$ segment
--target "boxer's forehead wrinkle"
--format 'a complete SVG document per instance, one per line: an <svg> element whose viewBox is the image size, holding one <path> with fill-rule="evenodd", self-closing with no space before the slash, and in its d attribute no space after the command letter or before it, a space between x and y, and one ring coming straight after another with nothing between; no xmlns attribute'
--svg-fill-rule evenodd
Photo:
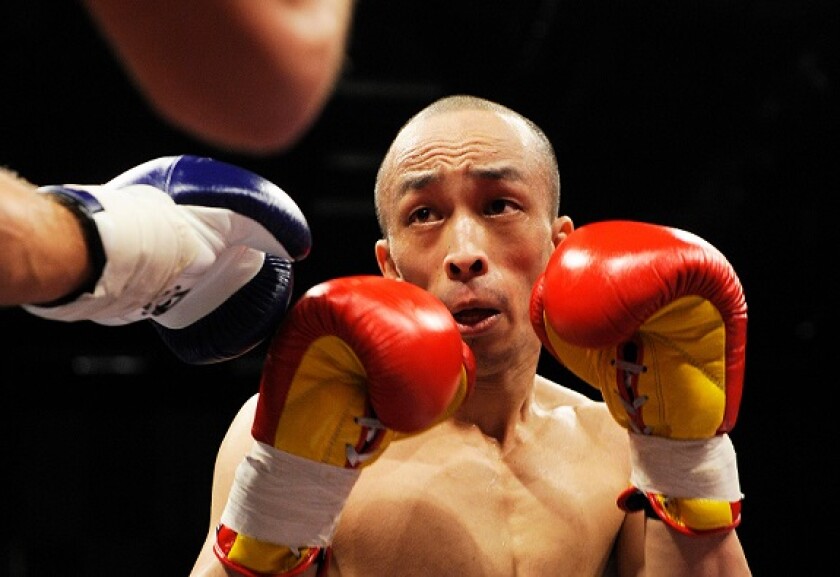
<svg viewBox="0 0 840 577"><path fill-rule="evenodd" d="M520 182L524 180L524 176L521 170L511 165L500 165L498 166L468 166L465 171L468 177L475 180L484 180L496 182L505 180ZM416 171L403 175L397 188L396 199L400 198L412 191L422 190L433 183L439 182L443 179L440 170L433 170Z"/></svg>

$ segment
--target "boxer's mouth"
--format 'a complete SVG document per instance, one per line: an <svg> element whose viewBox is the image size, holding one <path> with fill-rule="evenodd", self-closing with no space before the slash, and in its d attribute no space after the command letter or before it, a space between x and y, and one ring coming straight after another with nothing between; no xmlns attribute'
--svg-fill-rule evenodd
<svg viewBox="0 0 840 577"><path fill-rule="evenodd" d="M452 314L457 323L463 327L474 329L479 329L487 327L491 322L499 313L498 309L486 308L468 308Z"/></svg>

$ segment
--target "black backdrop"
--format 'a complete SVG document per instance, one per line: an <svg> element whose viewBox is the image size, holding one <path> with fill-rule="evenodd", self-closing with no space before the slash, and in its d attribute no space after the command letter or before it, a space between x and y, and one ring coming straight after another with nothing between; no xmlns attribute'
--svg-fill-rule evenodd
<svg viewBox="0 0 840 577"><path fill-rule="evenodd" d="M835 204L839 143L838 7L834 1L554 2L360 1L345 74L320 120L298 146L287 154L253 158L211 148L163 124L135 91L78 4L31 1L6 3L0 25L3 113L0 117L0 162L38 184L103 181L148 158L179 153L204 154L243 165L275 181L299 201L312 226L315 244L311 257L297 267L296 292L335 275L376 272L372 247L377 236L370 197L376 164L401 123L426 103L445 93L470 92L506 103L538 121L556 144L563 182L562 209L579 224L609 218L634 218L688 228L716 244L733 262L746 288L750 314L746 389L734 437L746 499L740 535L756 575L799 574L799 566L824 564L815 535L833 522L838 508L830 472L838 438L832 409L837 397L829 335L836 275ZM175 362L147 325L111 328L84 323L49 323L11 308L0 312L5 344L0 349L3 515L0 573L9 576L187 574L206 531L212 465L219 440L240 403L255 391L262 349L222 366L187 367ZM588 394L592 393L546 358L542 372Z"/></svg>

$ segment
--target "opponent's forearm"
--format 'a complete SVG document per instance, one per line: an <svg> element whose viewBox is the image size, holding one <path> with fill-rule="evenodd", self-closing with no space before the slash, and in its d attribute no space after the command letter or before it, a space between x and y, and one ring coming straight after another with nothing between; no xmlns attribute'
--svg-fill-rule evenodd
<svg viewBox="0 0 840 577"><path fill-rule="evenodd" d="M670 529L664 522L648 519L645 534L645 575L654 576L667 575L675 577L746 577L751 575L739 538L734 530L721 534L714 534L702 536L689 536Z"/></svg>
<svg viewBox="0 0 840 577"><path fill-rule="evenodd" d="M36 187L8 171L0 169L0 245L3 253L0 257L0 306L6 306L53 301L72 292L83 284L91 274L87 248L79 221L68 208L36 192Z"/></svg>

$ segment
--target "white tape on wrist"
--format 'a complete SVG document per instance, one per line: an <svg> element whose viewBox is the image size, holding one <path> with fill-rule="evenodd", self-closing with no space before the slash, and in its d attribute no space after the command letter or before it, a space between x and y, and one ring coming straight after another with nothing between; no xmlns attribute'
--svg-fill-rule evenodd
<svg viewBox="0 0 840 577"><path fill-rule="evenodd" d="M360 473L360 469L346 469L309 460L279 450L256 440L250 452L238 467L221 522L237 532L264 542L288 546L326 547L330 545L343 507Z"/></svg>
<svg viewBox="0 0 840 577"><path fill-rule="evenodd" d="M648 435L630 433L630 449L632 469L631 484L644 492L652 492L675 498L705 498L716 500L734 502L742 499L739 481L735 450L728 435L721 435L701 440L677 440Z"/></svg>

